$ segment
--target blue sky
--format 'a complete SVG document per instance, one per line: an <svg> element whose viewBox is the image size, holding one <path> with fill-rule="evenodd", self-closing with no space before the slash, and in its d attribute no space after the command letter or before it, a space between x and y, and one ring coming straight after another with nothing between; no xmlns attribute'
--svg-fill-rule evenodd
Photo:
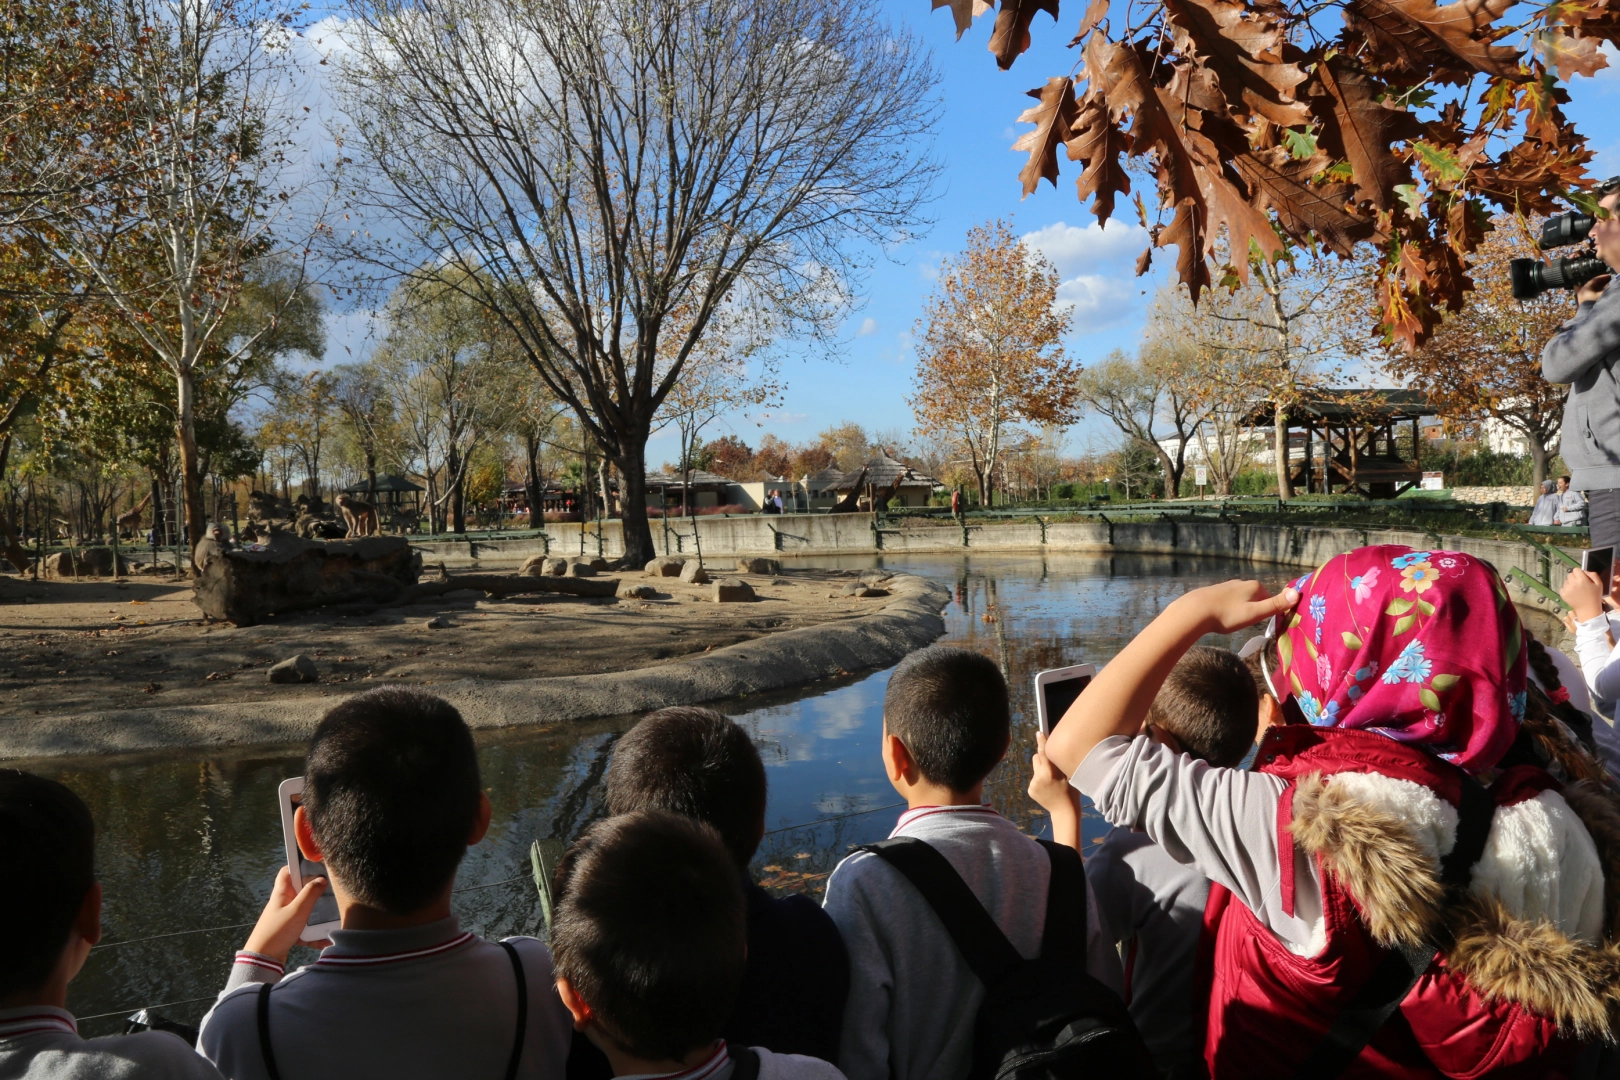
<svg viewBox="0 0 1620 1080"><path fill-rule="evenodd" d="M863 288L861 304L846 323L836 359L806 358L784 347L781 374L788 387L784 407L769 414L728 417L716 424L713 435L733 431L752 446L767 431L791 442L803 442L833 424L853 420L874 431L910 430L913 421L907 401L915 371L911 334L941 259L960 250L969 227L1000 216L1054 261L1064 281L1059 297L1075 304L1074 328L1066 347L1083 364L1099 359L1112 349L1135 349L1148 300L1164 282L1165 257L1145 278L1133 277L1133 263L1146 242L1132 208L1122 200L1120 217L1102 230L1075 195L1076 166L1066 161L1056 188L1045 182L1024 200L1017 174L1025 157L1009 148L1027 126L1015 120L1032 102L1025 92L1077 67L1079 54L1066 48L1082 5L1071 0L1058 23L1039 13L1033 29L1033 47L1007 72L1000 71L986 48L993 16L983 16L957 42L948 8L930 12L927 0L885 0L884 11L919 33L933 50L941 79L942 117L932 152L944 163L929 231L881 256ZM1599 178L1620 173L1620 66L1611 50L1611 66L1592 79L1574 78L1566 111L1598 156L1588 171ZM363 347L363 316L335 316L328 363L341 363ZM1070 433L1071 449L1109 446L1118 438L1109 427L1084 419ZM653 463L675 455L673 439L655 438L647 453Z"/></svg>

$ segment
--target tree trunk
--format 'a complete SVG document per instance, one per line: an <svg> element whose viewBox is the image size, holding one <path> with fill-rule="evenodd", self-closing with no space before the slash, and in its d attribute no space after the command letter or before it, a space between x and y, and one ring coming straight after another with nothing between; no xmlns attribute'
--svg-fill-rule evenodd
<svg viewBox="0 0 1620 1080"><path fill-rule="evenodd" d="M1176 474L1174 461L1156 440L1150 443L1159 460L1167 499L1174 498L1179 492L1179 478Z"/></svg>
<svg viewBox="0 0 1620 1080"><path fill-rule="evenodd" d="M457 473L450 494L450 507L451 531L457 534L464 534L466 530L465 507L465 477Z"/></svg>
<svg viewBox="0 0 1620 1080"><path fill-rule="evenodd" d="M1288 421L1286 406L1279 400L1275 408L1274 419L1274 448L1279 498L1285 500L1292 498L1293 493L1291 481L1291 464L1289 456Z"/></svg>
<svg viewBox="0 0 1620 1080"><path fill-rule="evenodd" d="M195 383L193 373L188 369L181 369L178 380L179 415L176 428L180 454L180 461L184 498L184 535L188 558L202 538L205 521L205 514L195 427Z"/></svg>
<svg viewBox="0 0 1620 1080"><path fill-rule="evenodd" d="M1531 436L1526 441L1532 461L1532 500L1538 499L1541 494L1541 486L1547 478L1552 454L1551 449L1543 445L1537 437Z"/></svg>
<svg viewBox="0 0 1620 1080"><path fill-rule="evenodd" d="M538 440L533 434L526 434L524 438L526 457L525 489L529 505L529 524L531 528L540 528L543 522L542 495L537 462L540 448Z"/></svg>
<svg viewBox="0 0 1620 1080"><path fill-rule="evenodd" d="M613 458L620 475L621 522L624 546L623 564L632 567L641 567L656 557L646 506L645 432L620 439L624 451L623 455Z"/></svg>
<svg viewBox="0 0 1620 1080"><path fill-rule="evenodd" d="M3 509L0 509L0 533L4 540L3 554L20 575L26 574L30 566L31 562L25 550L15 536L11 522ZM8 432L0 441L0 479L4 478L12 442L11 436Z"/></svg>

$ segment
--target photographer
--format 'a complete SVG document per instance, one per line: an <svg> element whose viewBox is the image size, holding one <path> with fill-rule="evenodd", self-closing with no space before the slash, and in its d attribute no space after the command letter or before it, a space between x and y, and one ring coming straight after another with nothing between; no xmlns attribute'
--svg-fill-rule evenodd
<svg viewBox="0 0 1620 1080"><path fill-rule="evenodd" d="M1591 279L1577 291L1578 311L1545 346L1542 358L1543 373L1548 382L1571 386L1565 406L1561 453L1571 475L1570 489L1585 492L1592 547L1620 544L1620 387L1615 368L1620 359L1620 290L1606 292L1611 276L1606 274ZM1620 191L1609 191L1599 204L1608 213L1595 222L1590 233L1599 257L1610 266L1620 265Z"/></svg>

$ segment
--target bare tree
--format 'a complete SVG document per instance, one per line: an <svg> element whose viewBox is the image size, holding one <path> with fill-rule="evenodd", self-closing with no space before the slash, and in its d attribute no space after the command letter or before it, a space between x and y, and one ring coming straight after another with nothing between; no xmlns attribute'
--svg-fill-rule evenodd
<svg viewBox="0 0 1620 1080"><path fill-rule="evenodd" d="M1138 360L1116 350L1101 363L1083 371L1077 383L1077 395L1085 405L1114 424L1129 439L1150 448L1159 461L1168 497L1177 498L1184 473L1187 448L1207 409L1195 383L1196 352L1187 342L1165 337L1149 337ZM1174 453L1164 447L1166 441L1174 446Z"/></svg>
<svg viewBox="0 0 1620 1080"><path fill-rule="evenodd" d="M911 35L838 0L762 4L748 0L575 0L354 0L347 36L353 51L339 74L362 200L395 223L407 250L362 243L356 253L383 272L445 279L507 324L537 375L617 467L622 478L626 556L632 563L655 555L645 510L645 445L664 400L682 377L690 354L727 302L769 311L786 332L827 335L859 284L869 254L915 230L937 166L922 143L937 115L932 64ZM678 338L665 340L680 311Z"/></svg>

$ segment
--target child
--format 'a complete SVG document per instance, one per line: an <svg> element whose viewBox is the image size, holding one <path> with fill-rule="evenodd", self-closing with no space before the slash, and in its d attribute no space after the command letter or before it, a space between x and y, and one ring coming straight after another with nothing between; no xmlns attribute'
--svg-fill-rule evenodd
<svg viewBox="0 0 1620 1080"><path fill-rule="evenodd" d="M935 646L912 654L893 671L886 691L881 754L889 780L909 805L891 835L919 838L942 853L1024 958L1040 955L1051 866L1046 850L983 802L984 780L1005 755L1009 738L1010 709L1003 675L991 659L963 649ZM829 881L825 906L843 935L850 956L851 978L839 1064L850 1080L961 1078L971 1064L975 1019L986 992L923 897L899 871L878 856L860 851L841 862ZM1111 988L1120 989L1118 957L1104 935L1087 888L1087 970Z"/></svg>
<svg viewBox="0 0 1620 1080"><path fill-rule="evenodd" d="M1205 1076L1194 1011L1193 974L1210 882L1193 865L1174 859L1145 833L1116 827L1090 855L1085 869L1105 925L1123 951L1125 998L1162 1077ZM1150 707L1144 732L1170 749L1221 767L1237 767L1254 743L1259 696L1242 660L1227 650L1196 646L1175 665ZM1079 805L1077 792L1037 749L1029 794L1052 815L1054 840L1079 849Z"/></svg>
<svg viewBox="0 0 1620 1080"><path fill-rule="evenodd" d="M0 916L9 930L0 960L0 1078L108 1077L218 1080L218 1072L175 1035L158 1031L85 1040L78 1035L75 1017L65 1009L68 986L101 936L102 891L94 876L94 825L85 803L60 783L13 769L0 771L0 864L10 868L7 886L0 890Z"/></svg>
<svg viewBox="0 0 1620 1080"><path fill-rule="evenodd" d="M701 822L665 812L649 811L613 817L592 826L558 863L555 880L556 904L551 936L556 958L557 991L579 1030L606 1054L615 1075L676 1080L728 1080L753 1076L761 1080L843 1080L835 1067L825 1061L723 1042L720 1033L733 1010L746 966L747 933L742 885L733 860L714 830Z"/></svg>
<svg viewBox="0 0 1620 1080"><path fill-rule="evenodd" d="M618 742L606 781L607 812L616 815L642 810L661 810L693 817L718 831L743 883L748 927L747 967L736 1005L722 1032L729 1042L767 1047L780 1054L805 1054L835 1063L850 973L844 944L828 915L810 898L798 895L775 899L748 878L748 867L764 834L767 791L765 768L748 733L722 714L706 708L678 707L649 714Z"/></svg>
<svg viewBox="0 0 1620 1080"><path fill-rule="evenodd" d="M1612 800L1588 783L1557 784L1529 765L1508 771L1489 791L1479 781L1514 745L1526 711L1526 643L1506 590L1491 567L1466 554L1385 546L1341 554L1273 598L1256 582L1232 582L1193 591L1175 601L1104 668L1054 730L1045 751L1112 823L1143 830L1168 853L1211 878L1202 976L1210 986L1204 1054L1215 1079L1293 1077L1309 1062L1312 1074L1354 1076L1567 1075L1581 1039L1612 1039L1614 928L1604 909L1604 871L1620 850ZM1173 664L1205 633L1234 631L1274 617L1275 659L1265 677L1292 722L1266 733L1252 772L1213 767L1136 735Z"/></svg>
<svg viewBox="0 0 1620 1080"><path fill-rule="evenodd" d="M347 1077L562 1077L571 1035L568 1016L553 987L552 963L544 943L524 936L493 944L461 929L449 905L455 874L468 846L483 839L492 811L482 787L471 733L453 706L431 695L402 687L385 687L348 698L327 713L313 735L306 758L304 802L295 815L298 844L307 859L326 863L342 924L316 962L282 978L286 958L328 881L315 878L294 895L286 867L279 873L270 900L232 969L226 988L202 1025L198 1048L232 1080Z"/></svg>

